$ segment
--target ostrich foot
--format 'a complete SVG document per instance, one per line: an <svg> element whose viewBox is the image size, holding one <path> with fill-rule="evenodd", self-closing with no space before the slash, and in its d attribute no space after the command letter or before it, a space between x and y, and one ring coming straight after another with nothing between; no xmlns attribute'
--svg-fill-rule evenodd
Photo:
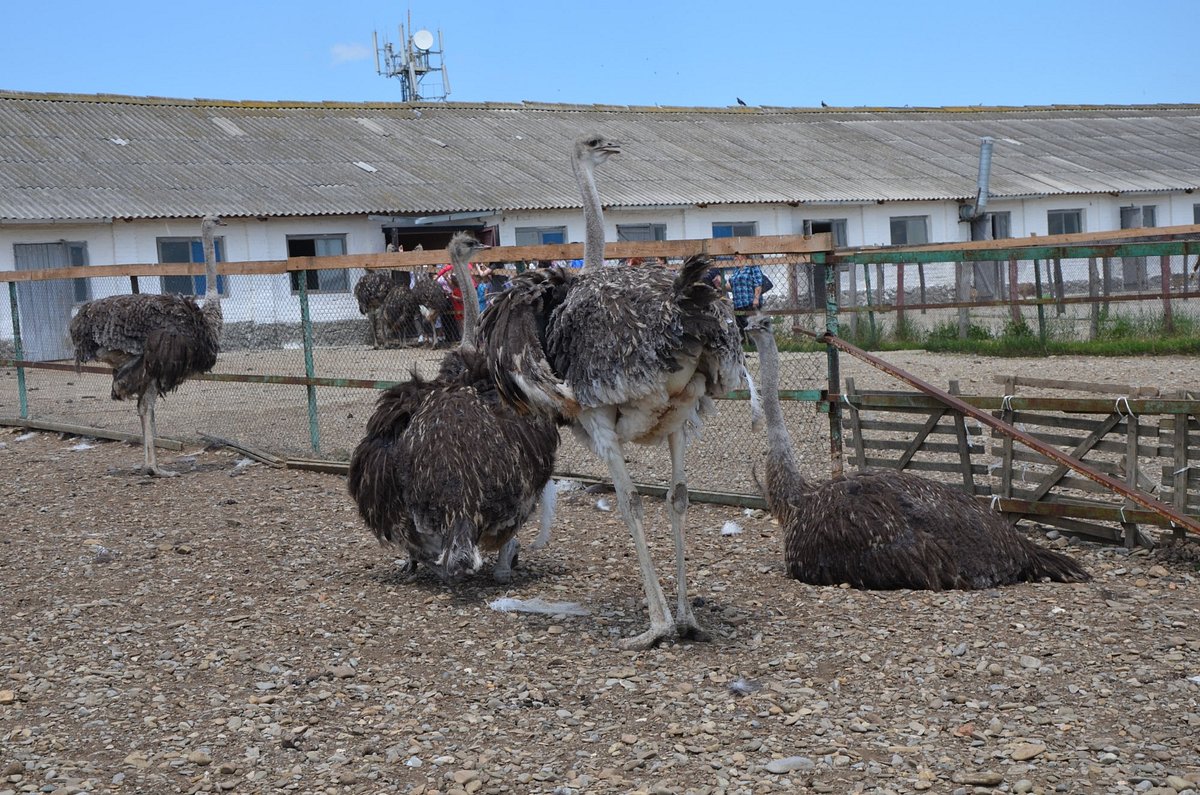
<svg viewBox="0 0 1200 795"><path fill-rule="evenodd" d="M167 478L176 477L180 474L175 471L156 466L147 466L142 468L141 472L149 476Z"/></svg>
<svg viewBox="0 0 1200 795"><path fill-rule="evenodd" d="M659 625L652 624L647 631L634 637L624 639L619 642L619 647L624 650L643 651L654 647L660 642L675 637L676 633L675 625L669 623Z"/></svg>
<svg viewBox="0 0 1200 795"><path fill-rule="evenodd" d="M675 631L680 638L703 642L710 640L709 634L703 630L690 610L677 613L674 627Z"/></svg>
<svg viewBox="0 0 1200 795"><path fill-rule="evenodd" d="M513 571L517 565L519 557L519 544L516 538L512 538L502 546L497 555L496 563L493 568L493 578L496 583L506 584L512 581Z"/></svg>
<svg viewBox="0 0 1200 795"><path fill-rule="evenodd" d="M415 580L417 576L418 564L415 559L411 558L404 561L400 566L399 574L403 582L411 582Z"/></svg>

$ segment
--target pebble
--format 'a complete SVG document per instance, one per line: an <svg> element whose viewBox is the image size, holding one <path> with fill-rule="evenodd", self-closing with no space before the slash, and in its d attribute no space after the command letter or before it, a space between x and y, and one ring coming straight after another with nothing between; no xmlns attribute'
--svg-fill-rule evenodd
<svg viewBox="0 0 1200 795"><path fill-rule="evenodd" d="M815 768L815 763L811 758L804 756L792 756L780 759L774 759L767 763L765 767L768 772L776 774L782 774L799 770L809 770Z"/></svg>

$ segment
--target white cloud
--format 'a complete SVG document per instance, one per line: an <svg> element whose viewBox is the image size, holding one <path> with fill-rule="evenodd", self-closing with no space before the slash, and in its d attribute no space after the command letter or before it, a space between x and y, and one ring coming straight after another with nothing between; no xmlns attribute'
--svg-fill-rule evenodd
<svg viewBox="0 0 1200 795"><path fill-rule="evenodd" d="M330 48L334 64L347 62L366 60L372 57L372 51L370 47L364 44L356 43L337 43Z"/></svg>

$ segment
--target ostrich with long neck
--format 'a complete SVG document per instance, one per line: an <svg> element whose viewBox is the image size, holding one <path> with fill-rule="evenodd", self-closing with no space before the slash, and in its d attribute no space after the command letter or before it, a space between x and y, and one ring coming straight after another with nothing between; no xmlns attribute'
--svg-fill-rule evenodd
<svg viewBox="0 0 1200 795"><path fill-rule="evenodd" d="M483 357L475 351L474 336L478 313L468 262L470 254L485 247L467 233L457 233L448 246L456 277L464 293L464 327L460 348L445 354L438 376L430 381L416 375L384 392L350 461L348 488L366 524L380 542L400 544L409 554L403 571L411 577L422 564L449 583L480 569L483 551L498 550L493 576L501 583L510 580L518 551L516 533L542 498L542 544L546 540L554 504L551 477L559 433L553 417L519 413L501 400Z"/></svg>
<svg viewBox="0 0 1200 795"><path fill-rule="evenodd" d="M715 409L714 398L743 385L746 372L737 330L730 308L702 278L709 267L706 257L690 257L676 274L665 268L605 268L602 208L593 170L620 151L620 144L595 133L575 141L571 160L582 199L586 225L584 267L581 272L529 271L517 277L481 317L481 344L504 397L521 409L568 420L579 438L608 465L620 512L632 536L650 615L650 629L622 643L628 648L645 649L671 636L704 637L688 600L683 529L688 500L684 455L688 439L702 427L702 418ZM624 444L661 444L665 441L670 451L671 473L667 503L675 549L676 605L673 619L646 542L642 505L625 464Z"/></svg>
<svg viewBox="0 0 1200 795"><path fill-rule="evenodd" d="M76 368L86 361L99 360L114 367L111 396L115 401L136 397L143 439L145 474L167 477L178 474L158 466L154 443L156 429L155 404L157 397L173 391L189 377L212 370L217 358L223 321L215 253L214 228L224 223L217 216L209 215L202 219L201 230L206 282L203 306L198 305L193 297L169 294L137 294L112 296L85 303L70 322L69 333L75 348Z"/></svg>
<svg viewBox="0 0 1200 795"><path fill-rule="evenodd" d="M1026 581L1082 582L1091 578L1072 558L1038 546L970 495L944 484L897 470L866 470L818 483L807 481L798 468L779 399L779 356L769 317L760 315L749 318L746 330L759 352L761 386L768 433L768 449L763 490L770 511L784 529L786 567L791 577L816 586L846 583L860 589L980 589Z"/></svg>

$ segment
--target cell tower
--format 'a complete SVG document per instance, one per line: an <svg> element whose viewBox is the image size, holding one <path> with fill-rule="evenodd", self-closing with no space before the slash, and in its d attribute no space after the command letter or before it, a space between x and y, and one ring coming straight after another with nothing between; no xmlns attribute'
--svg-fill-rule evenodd
<svg viewBox="0 0 1200 795"><path fill-rule="evenodd" d="M389 78L399 78L401 85L403 102L413 102L427 100L437 100L444 101L451 92L443 57L442 31L437 31L437 48L434 50L434 34L425 29L412 30L411 14L409 14L407 29L403 23L399 27L401 44L395 46L385 39L381 47L378 33L373 31L373 41L375 45L377 73Z"/></svg>

